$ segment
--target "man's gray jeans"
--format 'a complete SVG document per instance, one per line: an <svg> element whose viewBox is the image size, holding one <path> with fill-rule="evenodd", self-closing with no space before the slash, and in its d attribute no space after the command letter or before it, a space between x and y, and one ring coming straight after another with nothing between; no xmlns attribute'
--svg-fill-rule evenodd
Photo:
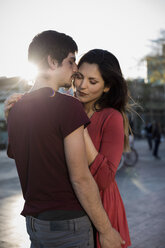
<svg viewBox="0 0 165 248"><path fill-rule="evenodd" d="M88 217L86 216L79 218L69 220L55 221L45 221L37 219L31 216L27 216L26 219L27 232L28 232L31 242L31 248L92 248L94 247L93 236L93 231L91 223Z"/></svg>

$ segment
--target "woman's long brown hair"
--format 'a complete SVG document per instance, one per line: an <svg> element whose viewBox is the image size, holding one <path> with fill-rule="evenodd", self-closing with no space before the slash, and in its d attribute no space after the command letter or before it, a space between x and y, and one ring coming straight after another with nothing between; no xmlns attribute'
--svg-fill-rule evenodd
<svg viewBox="0 0 165 248"><path fill-rule="evenodd" d="M93 49L86 53L80 60L78 64L78 68L84 63L97 64L102 77L104 81L105 87L109 87L109 91L105 93L103 93L101 97L95 102L94 107L96 111L98 111L104 108L109 108L109 107L113 108L117 110L121 113L123 118L124 132L124 151L129 151L130 148L129 143L129 134L132 133L128 118L128 113L132 113L132 107L130 103L130 101L131 97L130 97L128 89L126 80L123 77L119 63L116 57L111 53L105 50L99 49Z"/></svg>

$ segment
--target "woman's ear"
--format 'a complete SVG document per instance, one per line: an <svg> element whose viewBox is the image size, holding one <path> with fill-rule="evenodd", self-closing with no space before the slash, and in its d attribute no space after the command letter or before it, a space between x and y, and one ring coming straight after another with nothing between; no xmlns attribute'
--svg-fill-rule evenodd
<svg viewBox="0 0 165 248"><path fill-rule="evenodd" d="M55 70L56 69L58 64L56 60L54 59L49 55L48 55L47 59L49 67L53 70Z"/></svg>
<svg viewBox="0 0 165 248"><path fill-rule="evenodd" d="M108 86L104 88L103 92L106 93L110 90L110 87Z"/></svg>

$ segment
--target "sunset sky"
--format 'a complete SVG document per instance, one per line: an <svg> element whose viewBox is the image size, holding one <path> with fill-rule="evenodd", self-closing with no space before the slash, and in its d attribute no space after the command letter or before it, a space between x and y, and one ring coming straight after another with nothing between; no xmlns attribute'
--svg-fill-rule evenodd
<svg viewBox="0 0 165 248"><path fill-rule="evenodd" d="M87 51L94 48L102 48L111 51L119 60L125 78L146 77L146 69L145 62L140 62L144 57L151 52L151 40L158 39L161 29L165 29L165 0L73 0L0 0L0 76L14 76L19 75L27 77L31 72L27 64L27 50L32 38L38 33L45 30L51 29L66 33L72 36L79 46L78 60L81 55Z"/></svg>

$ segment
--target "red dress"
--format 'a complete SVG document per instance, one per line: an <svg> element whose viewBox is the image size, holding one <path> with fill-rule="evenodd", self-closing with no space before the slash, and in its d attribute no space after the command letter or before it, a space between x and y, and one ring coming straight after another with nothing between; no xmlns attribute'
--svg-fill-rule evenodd
<svg viewBox="0 0 165 248"><path fill-rule="evenodd" d="M123 150L124 142L124 138L123 119L121 114L116 110L112 108L106 108L98 112L95 112L91 118L91 123L88 127L88 131L91 138L96 148L99 153L90 167L90 170L96 181L99 188L102 201L104 207L107 213L113 227L120 233L121 237L125 240L126 244L121 247L125 248L131 245L128 226L126 216L124 205L121 197L119 191L115 178L116 173L121 157ZM100 247L97 234L97 248L101 248Z"/></svg>

